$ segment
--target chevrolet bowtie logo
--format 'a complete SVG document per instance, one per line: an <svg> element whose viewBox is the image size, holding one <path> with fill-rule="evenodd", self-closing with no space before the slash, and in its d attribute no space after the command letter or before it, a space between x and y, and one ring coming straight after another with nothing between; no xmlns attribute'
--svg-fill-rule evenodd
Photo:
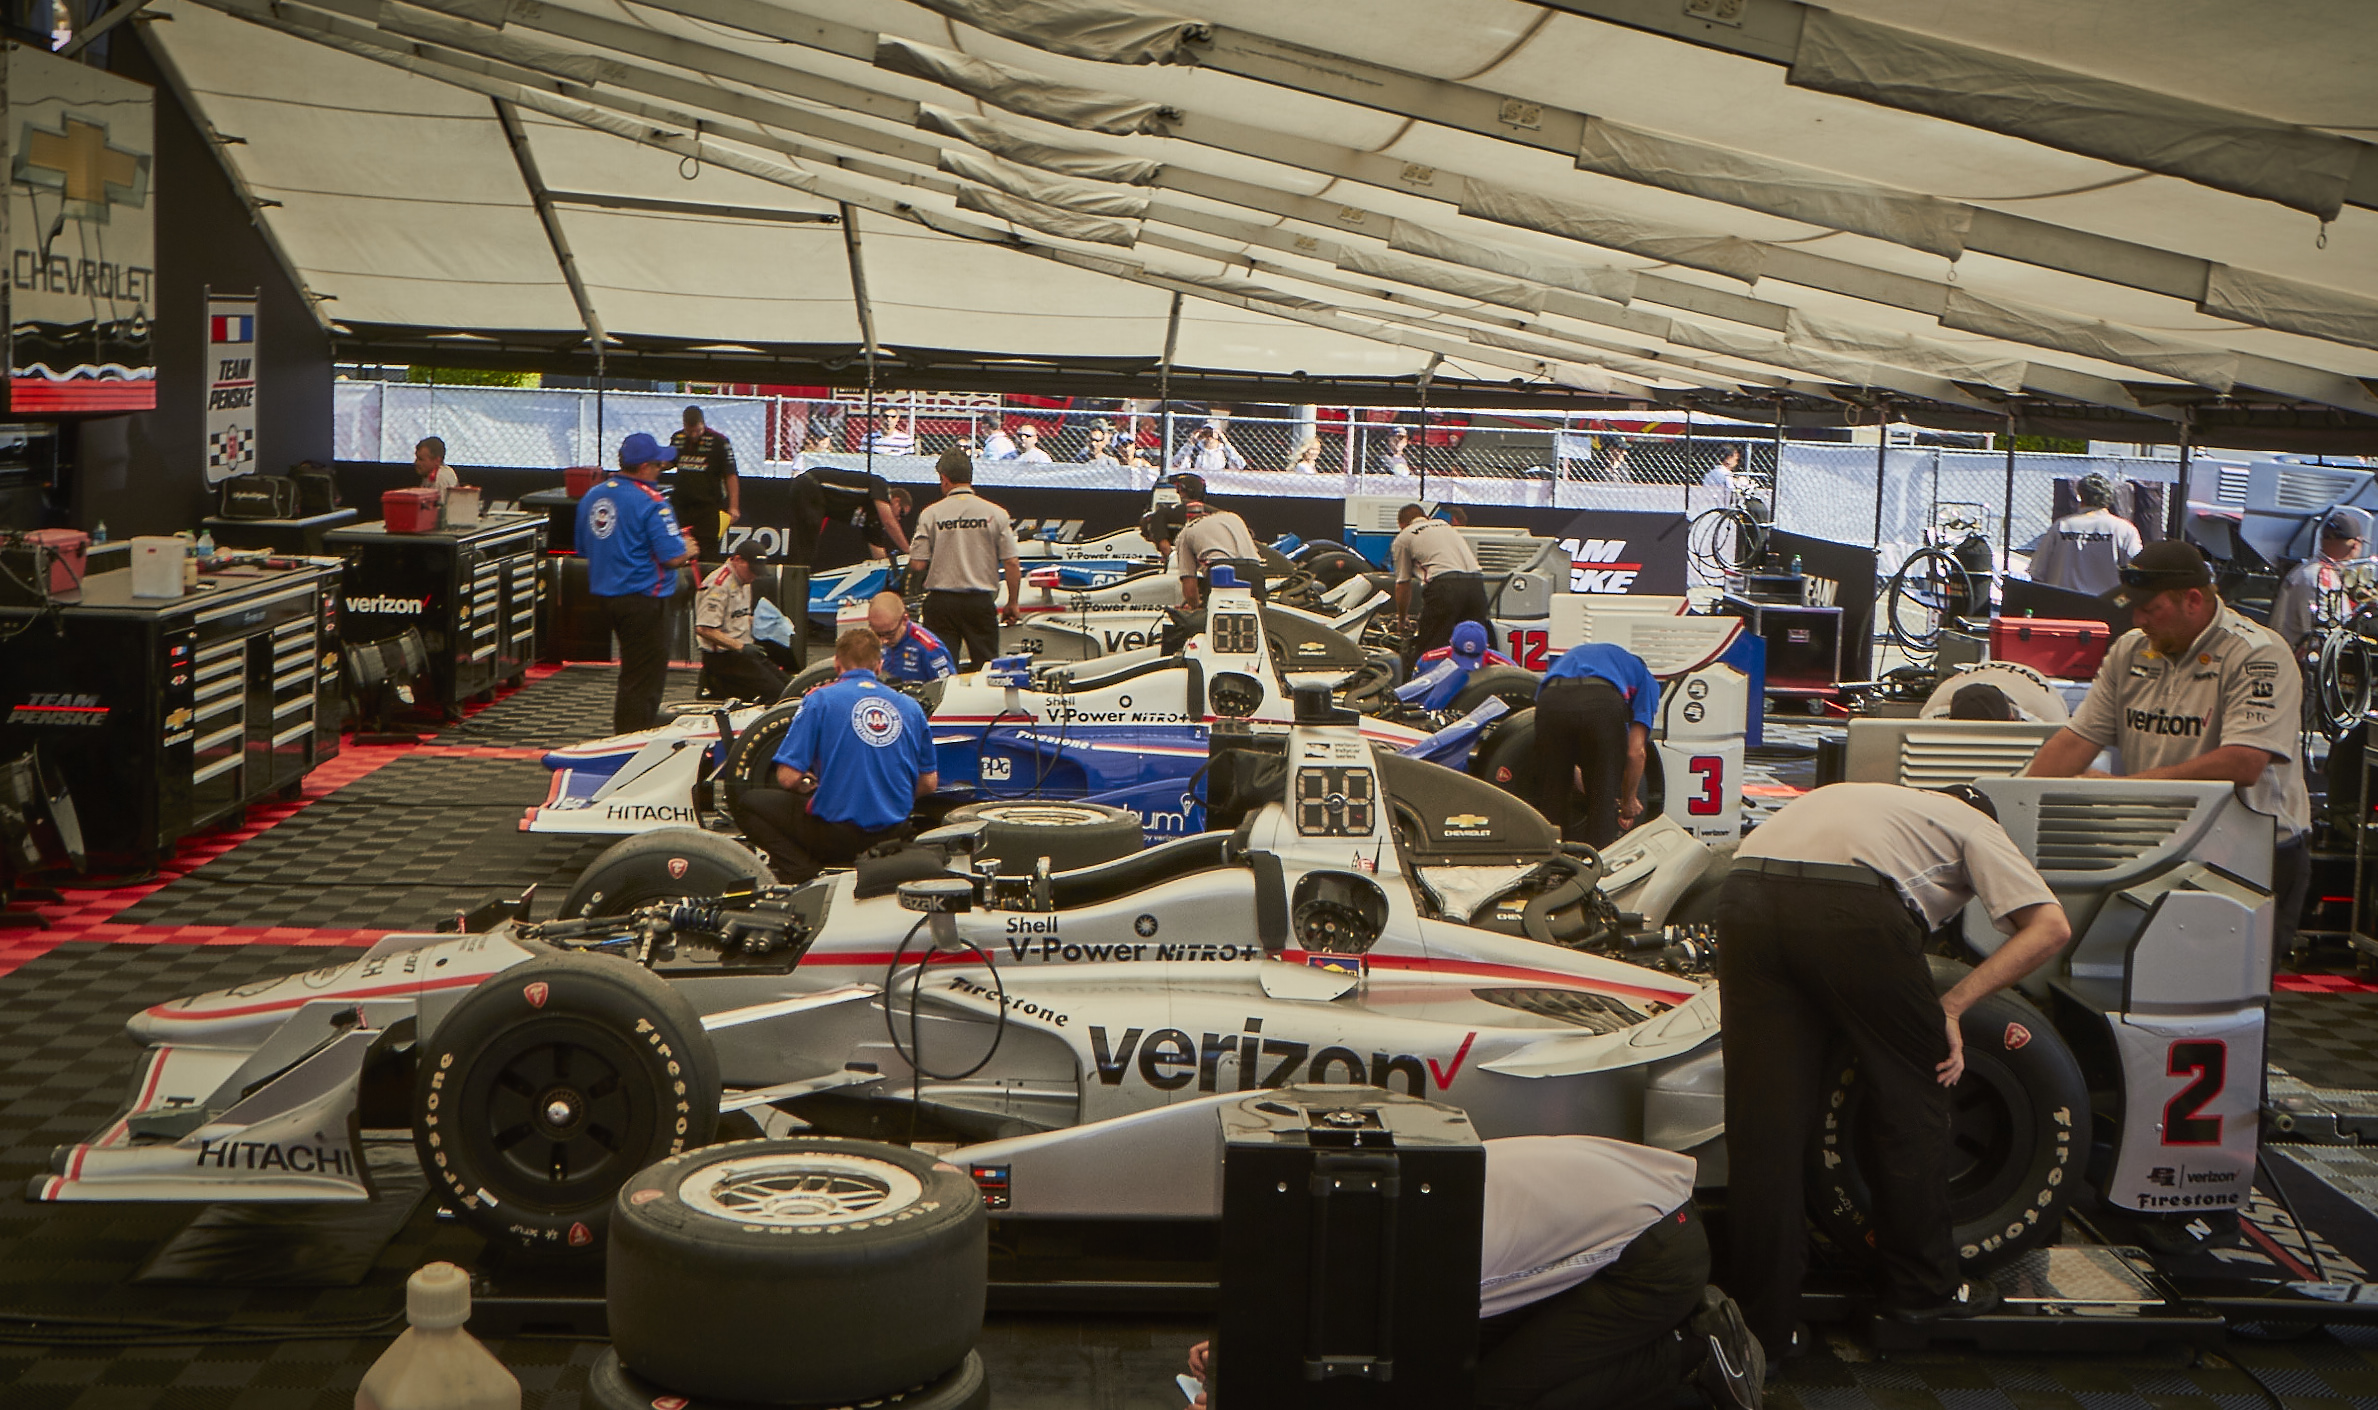
<svg viewBox="0 0 2378 1410"><path fill-rule="evenodd" d="M107 125L65 113L56 132L28 123L22 126L13 175L22 184L62 194L68 217L106 224L111 204L137 208L145 204L151 157L110 145Z"/></svg>

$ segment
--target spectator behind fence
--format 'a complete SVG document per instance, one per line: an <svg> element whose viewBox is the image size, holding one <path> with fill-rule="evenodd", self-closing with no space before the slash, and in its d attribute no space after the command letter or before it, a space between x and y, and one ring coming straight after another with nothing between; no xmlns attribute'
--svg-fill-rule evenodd
<svg viewBox="0 0 2378 1410"><path fill-rule="evenodd" d="M890 414L888 426L871 433L867 447L876 455L906 455L915 453L914 413L895 410Z"/></svg>
<svg viewBox="0 0 2378 1410"><path fill-rule="evenodd" d="M1042 463L1052 463L1053 457L1040 445L1040 433L1037 427L1030 423L1023 423L1014 431L1019 450L1013 458L1019 462Z"/></svg>
<svg viewBox="0 0 2378 1410"><path fill-rule="evenodd" d="M1322 473L1319 463L1320 443L1318 437L1307 437L1295 450L1289 462L1285 468L1289 471L1316 474Z"/></svg>
<svg viewBox="0 0 2378 1410"><path fill-rule="evenodd" d="M1372 453L1366 468L1368 474L1406 474L1411 472L1408 460L1409 431L1401 425L1390 428L1383 444Z"/></svg>
<svg viewBox="0 0 2378 1410"><path fill-rule="evenodd" d="M1115 429L1111 421L1101 418L1092 422L1087 433L1087 442L1079 459L1079 463L1092 464L1121 465L1115 442Z"/></svg>
<svg viewBox="0 0 2378 1410"><path fill-rule="evenodd" d="M978 460L1012 460L1019 456L1019 448L1016 442L995 418L983 436L982 447Z"/></svg>
<svg viewBox="0 0 2378 1410"><path fill-rule="evenodd" d="M1199 427L1190 440L1175 456L1172 468L1176 471L1209 472L1219 470L1243 470L1247 465L1245 458L1231 442L1220 420L1209 420Z"/></svg>

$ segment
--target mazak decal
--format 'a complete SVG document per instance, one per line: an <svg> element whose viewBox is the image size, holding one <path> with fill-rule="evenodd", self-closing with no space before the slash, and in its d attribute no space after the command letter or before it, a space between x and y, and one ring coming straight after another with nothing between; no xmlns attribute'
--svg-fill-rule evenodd
<svg viewBox="0 0 2378 1410"><path fill-rule="evenodd" d="M1101 1083L1117 1087L1131 1077L1158 1091L1182 1090L1194 1083L1198 1092L1282 1087L1296 1082L1365 1084L1388 1090L1401 1077L1410 1096L1425 1096L1432 1081L1438 1091L1449 1089L1466 1060L1477 1033L1467 1033L1447 1064L1415 1054L1361 1053L1339 1044L1316 1047L1309 1042L1263 1033L1263 1019L1249 1017L1239 1033L1204 1032L1193 1038L1186 1030L1130 1028L1115 1036L1099 1024L1090 1029L1093 1066ZM1225 1056L1231 1059L1236 1076L1226 1088L1219 1069Z"/></svg>
<svg viewBox="0 0 2378 1410"><path fill-rule="evenodd" d="M1562 539L1559 544L1571 557L1570 585L1572 592L1583 593L1625 594L1633 591L1635 581L1643 566L1639 560L1631 561L1628 540L1587 539Z"/></svg>
<svg viewBox="0 0 2378 1410"><path fill-rule="evenodd" d="M110 712L97 695L64 693L34 693L10 710L8 722L17 725L86 728L103 726Z"/></svg>

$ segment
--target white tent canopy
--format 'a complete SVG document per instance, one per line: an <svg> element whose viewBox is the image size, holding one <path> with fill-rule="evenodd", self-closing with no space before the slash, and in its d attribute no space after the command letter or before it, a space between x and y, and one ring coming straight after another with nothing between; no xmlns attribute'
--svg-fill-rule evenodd
<svg viewBox="0 0 2378 1410"><path fill-rule="evenodd" d="M626 374L849 383L871 336L887 380L945 385L1081 375L1148 380L1167 353L1180 385L1272 387L1277 401L1425 378L1438 397L1532 388L1824 419L1908 418L2256 444L2378 446L2377 9L2346 3L2179 0L2152 15L2027 0L1961 7L1897 0L1315 0L1215 0L1175 13L1073 0L153 0L143 36L251 199L284 262L348 354L394 361L606 363Z"/></svg>

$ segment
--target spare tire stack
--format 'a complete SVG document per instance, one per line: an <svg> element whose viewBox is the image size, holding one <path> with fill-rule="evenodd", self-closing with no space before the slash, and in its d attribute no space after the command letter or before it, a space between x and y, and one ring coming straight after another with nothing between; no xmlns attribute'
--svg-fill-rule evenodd
<svg viewBox="0 0 2378 1410"><path fill-rule="evenodd" d="M807 1137L737 1142L691 1151L649 1167L620 1189L611 1215L607 1285L612 1347L589 1375L588 1402L604 1410L641 1410L672 1403L686 1410L881 1405L907 1410L976 1410L989 1402L982 1364L973 1349L984 1315L988 1265L987 1218L979 1191L962 1170L920 1152L872 1142Z"/></svg>

